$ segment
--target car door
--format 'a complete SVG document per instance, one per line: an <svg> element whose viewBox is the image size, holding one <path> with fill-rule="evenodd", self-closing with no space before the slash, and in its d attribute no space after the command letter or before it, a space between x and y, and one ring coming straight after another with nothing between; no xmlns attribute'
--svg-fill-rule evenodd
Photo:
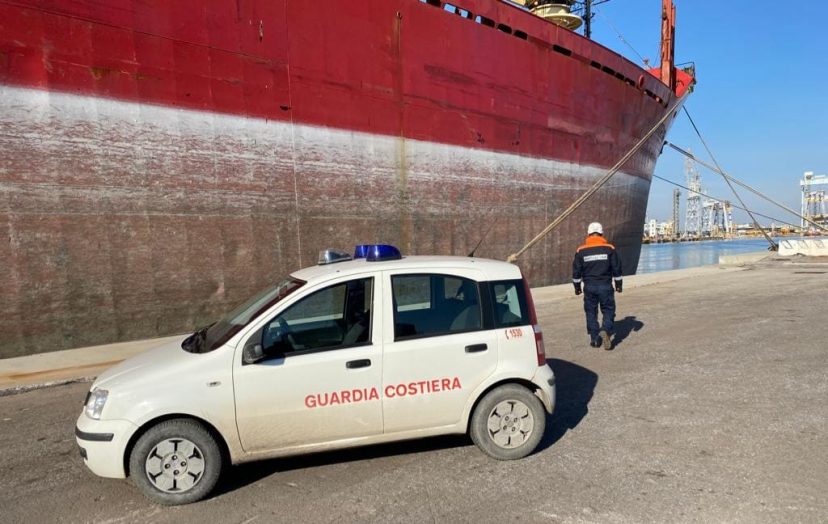
<svg viewBox="0 0 828 524"><path fill-rule="evenodd" d="M483 294L477 283L483 276L473 269L414 274L390 271L383 274L385 303L384 310L392 312L384 318L382 399L385 433L446 426L458 423L472 392L495 371L498 360L498 337L483 313Z"/></svg>
<svg viewBox="0 0 828 524"><path fill-rule="evenodd" d="M261 344L265 358L253 364L244 364L239 351L234 366L234 379L237 424L243 450L253 453L383 433L380 398L381 360L380 327L378 323L381 285L370 274L338 280L313 288L262 322L243 344Z"/></svg>

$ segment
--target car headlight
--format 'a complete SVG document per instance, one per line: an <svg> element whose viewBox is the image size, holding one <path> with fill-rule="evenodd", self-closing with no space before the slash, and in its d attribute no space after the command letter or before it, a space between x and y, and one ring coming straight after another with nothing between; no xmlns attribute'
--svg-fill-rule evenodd
<svg viewBox="0 0 828 524"><path fill-rule="evenodd" d="M85 412L87 416L98 421L100 419L101 413L108 397L108 390L98 389L94 389L88 394L85 406Z"/></svg>

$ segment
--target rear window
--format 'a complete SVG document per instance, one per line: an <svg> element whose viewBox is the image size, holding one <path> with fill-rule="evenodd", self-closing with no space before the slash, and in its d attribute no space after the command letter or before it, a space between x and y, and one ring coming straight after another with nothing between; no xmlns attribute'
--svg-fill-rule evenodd
<svg viewBox="0 0 828 524"><path fill-rule="evenodd" d="M394 301L395 340L452 334L478 330L482 329L482 316L477 283L472 280L455 276L435 274L392 275L392 286Z"/></svg>
<svg viewBox="0 0 828 524"><path fill-rule="evenodd" d="M516 280L496 281L488 283L493 306L494 320L494 324L496 328L519 326L531 324L523 281L517 278Z"/></svg>

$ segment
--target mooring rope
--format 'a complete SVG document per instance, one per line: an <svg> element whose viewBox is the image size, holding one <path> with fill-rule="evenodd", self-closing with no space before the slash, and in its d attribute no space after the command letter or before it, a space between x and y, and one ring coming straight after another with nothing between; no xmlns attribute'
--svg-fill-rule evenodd
<svg viewBox="0 0 828 524"><path fill-rule="evenodd" d="M639 140L616 164L589 189L575 201L560 215L548 225L537 235L519 250L507 257L507 262L514 263L522 254L533 246L545 236L559 225L585 202L619 171L622 166L628 161L673 114L678 106L679 107L690 93L689 89L682 97L678 99L644 137Z"/></svg>

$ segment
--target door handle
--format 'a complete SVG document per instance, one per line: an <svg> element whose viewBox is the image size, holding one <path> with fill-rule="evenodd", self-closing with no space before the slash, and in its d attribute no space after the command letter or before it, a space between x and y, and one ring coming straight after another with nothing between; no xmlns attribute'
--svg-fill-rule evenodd
<svg viewBox="0 0 828 524"><path fill-rule="evenodd" d="M472 353L486 351L488 348L487 344L483 343L479 344L469 345L465 347L465 352L468 353Z"/></svg>
<svg viewBox="0 0 828 524"><path fill-rule="evenodd" d="M372 364L370 359L360 359L358 360L346 361L346 368L351 369L361 368L368 367Z"/></svg>

